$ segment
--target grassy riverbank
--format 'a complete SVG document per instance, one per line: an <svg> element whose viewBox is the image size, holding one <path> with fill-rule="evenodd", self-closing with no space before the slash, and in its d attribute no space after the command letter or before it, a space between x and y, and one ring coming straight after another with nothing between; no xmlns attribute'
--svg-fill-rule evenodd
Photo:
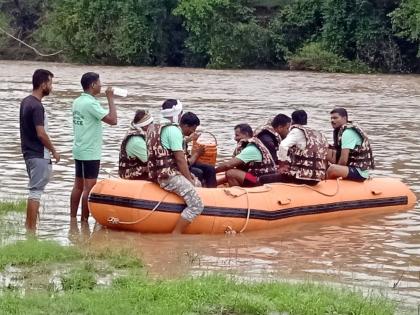
<svg viewBox="0 0 420 315"><path fill-rule="evenodd" d="M309 314L394 314L395 304L387 299L371 295L363 296L360 292L310 283L267 282L263 283L245 282L221 276L188 277L172 280L155 280L147 276L147 271L139 258L126 249L104 248L100 249L91 247L88 241L81 246L64 246L52 241L43 241L31 238L0 246L0 314ZM0 203L2 213L10 212L11 204ZM0 221L7 220L7 216L0 216ZM17 212L23 210L21 205L16 207Z"/></svg>

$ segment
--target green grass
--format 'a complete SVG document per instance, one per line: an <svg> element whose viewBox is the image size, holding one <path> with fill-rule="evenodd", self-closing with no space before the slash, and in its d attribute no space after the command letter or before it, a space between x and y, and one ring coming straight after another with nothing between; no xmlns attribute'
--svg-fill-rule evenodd
<svg viewBox="0 0 420 315"><path fill-rule="evenodd" d="M0 288L0 314L228 314L309 314L348 314L385 315L394 313L396 305L385 298L370 295L365 297L359 292L309 283L296 284L284 282L252 283L235 281L219 276L213 276L172 280L153 280L146 277L138 258L125 249L116 250L109 248L98 251L61 246L54 242L30 239L12 244L0 248L0 270L9 264L22 267L21 278L28 283L22 287ZM110 285L100 285L97 280L102 276L109 277L113 280ZM61 288L52 284L50 278L52 274L61 284Z"/></svg>
<svg viewBox="0 0 420 315"><path fill-rule="evenodd" d="M143 267L142 262L136 257L132 255L128 249L123 249L116 250L106 249L96 253L92 253L96 259L102 259L107 261L113 268L120 269L125 269L138 268Z"/></svg>
<svg viewBox="0 0 420 315"><path fill-rule="evenodd" d="M4 201L0 201L0 215L1 215L12 212L18 212L22 213L25 212L26 208L26 200L2 200Z"/></svg>
<svg viewBox="0 0 420 315"><path fill-rule="evenodd" d="M82 257L81 253L73 247L65 247L61 246L55 242L49 241L39 241L35 239L29 239L24 241L19 241L13 244L7 245L3 247L0 247L0 270L4 269L5 266L9 264L13 266L33 266L42 263L49 263L62 262L76 259Z"/></svg>
<svg viewBox="0 0 420 315"><path fill-rule="evenodd" d="M82 287L78 290L72 290L62 295L50 295L46 293L32 294L24 297L12 292L5 293L0 301L0 311L9 314L41 314L45 313L54 314L185 314L257 314L282 313L306 315L325 314L369 314L382 315L394 313L394 305L382 298L371 297L364 297L359 293L312 284L266 283L261 284L249 283L238 283L221 277L213 276L193 279L186 279L167 281L152 281L139 277L127 277L116 280L111 287L104 289L94 289Z"/></svg>
<svg viewBox="0 0 420 315"><path fill-rule="evenodd" d="M96 285L96 280L95 271L91 264L85 264L83 267L76 269L71 270L68 274L62 276L61 281L62 287L64 291L72 291L89 290L93 289Z"/></svg>

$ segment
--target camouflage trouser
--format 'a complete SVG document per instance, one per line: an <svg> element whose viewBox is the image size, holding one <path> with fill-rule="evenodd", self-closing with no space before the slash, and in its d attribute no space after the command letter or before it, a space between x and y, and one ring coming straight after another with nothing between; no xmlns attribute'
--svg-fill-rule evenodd
<svg viewBox="0 0 420 315"><path fill-rule="evenodd" d="M194 220L194 218L201 214L204 208L204 206L200 197L196 191L192 183L183 176L181 175L172 175L167 179L163 179L159 180L160 187L166 190L174 193L183 198L187 206L181 214L182 218L190 222Z"/></svg>

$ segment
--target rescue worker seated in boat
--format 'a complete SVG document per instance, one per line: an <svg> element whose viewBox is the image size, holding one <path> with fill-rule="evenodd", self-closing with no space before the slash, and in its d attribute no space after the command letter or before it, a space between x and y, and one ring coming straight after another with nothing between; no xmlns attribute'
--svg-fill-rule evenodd
<svg viewBox="0 0 420 315"><path fill-rule="evenodd" d="M297 110L292 113L292 119L282 114L277 115L273 121L273 125L276 129L283 139L280 145L278 154L279 158L279 166L277 174L267 175L260 176L260 183L263 184L275 182L283 182L300 184L315 185L320 181L325 179L327 164L328 143L325 137L319 132L307 127L307 113L303 110Z"/></svg>
<svg viewBox="0 0 420 315"><path fill-rule="evenodd" d="M253 131L250 125L245 123L241 124L239 124L234 127L234 139L236 142L236 146L233 153L232 157L234 157L239 154L243 147L244 143L245 142L249 139L253 137Z"/></svg>
<svg viewBox="0 0 420 315"><path fill-rule="evenodd" d="M254 135L255 136L263 142L263 143L270 152L275 163L277 164L278 160L277 154L281 140L281 136L277 133L272 124L272 120L268 120L270 121L266 124L260 127L255 130Z"/></svg>
<svg viewBox="0 0 420 315"><path fill-rule="evenodd" d="M183 146L183 136L178 124L181 117L183 108L182 104L179 100L171 99L167 99L162 105L161 113L163 117L160 124L155 124L147 130L146 138L148 153L148 160L149 176L151 180L158 183L160 187L167 191L172 192L183 198L187 206L183 210L174 228L173 233L176 234L182 233L195 218L200 215L204 208L203 203L195 188L200 185L198 180L192 176L189 170Z"/></svg>
<svg viewBox="0 0 420 315"><path fill-rule="evenodd" d="M237 147L235 150L235 156L228 161L220 164L216 167L216 172L226 172L226 179L230 187L234 186L253 187L260 185L258 179L261 175L273 173L275 172L276 168L274 161L269 151L261 141L256 137L246 138L248 137L242 137L250 125L244 124L240 124L235 127L235 139L238 143Z"/></svg>
<svg viewBox="0 0 420 315"><path fill-rule="evenodd" d="M197 160L205 151L204 146L199 146L199 149L191 154L189 154L188 147L188 143L195 139L196 141L199 136L196 132L196 128L200 125L200 120L193 112L187 112L182 115L180 122L180 127L182 131L184 138L184 142L185 150L190 171L192 173L199 179L203 187L212 188L216 188L216 175L215 168L213 165L197 162Z"/></svg>
<svg viewBox="0 0 420 315"><path fill-rule="evenodd" d="M234 157L239 154L239 153L243 146L245 141L253 137L253 131L250 125L245 123L241 124L239 124L234 127L234 139L236 142L236 146L233 152L232 157ZM217 175L217 186L221 185L225 185L227 182L226 174L222 174L221 170L218 177Z"/></svg>
<svg viewBox="0 0 420 315"><path fill-rule="evenodd" d="M335 108L330 112L331 118L331 123L334 130L333 134L334 144L329 152L328 158L330 163L334 163L327 169L327 179L333 179L341 177L345 179L356 181L363 181L369 178L369 170L374 168L374 160L370 143L366 133L356 124L348 120L348 115L346 109L342 108Z"/></svg>
<svg viewBox="0 0 420 315"><path fill-rule="evenodd" d="M134 118L131 123L130 127L123 140L121 146L119 158L119 175L121 178L135 180L148 180L148 170L147 166L148 156L146 141L146 132L148 128L153 122L153 117L146 111L141 109L136 111Z"/></svg>

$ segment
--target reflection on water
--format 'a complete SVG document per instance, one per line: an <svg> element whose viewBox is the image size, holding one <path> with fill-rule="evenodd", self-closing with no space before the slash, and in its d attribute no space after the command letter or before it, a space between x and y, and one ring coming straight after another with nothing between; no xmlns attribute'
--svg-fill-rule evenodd
<svg viewBox="0 0 420 315"><path fill-rule="evenodd" d="M54 167L54 180L48 185L41 212L39 234L41 238L56 240L64 244L88 242L98 247L110 243L116 246L129 246L141 256L152 275L170 277L188 273L197 274L212 271L226 271L248 278L277 278L310 279L344 283L371 288L380 288L414 305L420 297L420 207L407 212L366 214L358 217L297 224L277 230L231 236L194 236L144 235L106 230L95 227L93 218L88 226L70 225L68 214L68 199L72 185L73 169L71 154L71 102L80 92L79 80L83 72L99 71L103 83L128 88L129 97L116 99L120 124L115 127L105 127L101 177L108 177L106 171L116 176L119 145L136 108L147 108L157 117L160 103L166 98L180 98L186 109L196 112L200 118L203 128L217 135L220 158L230 157L234 143L232 129L236 123L249 122L254 128L279 112L290 114L294 109L304 108L309 113L309 124L321 130L331 139L329 112L334 106L343 106L349 110L350 118L358 121L371 137L377 164L376 176L391 176L402 178L420 198L420 180L417 175L420 163L419 117L420 77L397 75L352 75L270 71L221 71L192 69L78 66L74 65L0 61L0 104L4 116L0 129L0 197L24 196L27 182L25 167L20 152L18 113L20 100L31 90L31 75L36 68L45 67L54 73L54 93L44 101L50 120L50 135L62 154L62 162Z"/></svg>

